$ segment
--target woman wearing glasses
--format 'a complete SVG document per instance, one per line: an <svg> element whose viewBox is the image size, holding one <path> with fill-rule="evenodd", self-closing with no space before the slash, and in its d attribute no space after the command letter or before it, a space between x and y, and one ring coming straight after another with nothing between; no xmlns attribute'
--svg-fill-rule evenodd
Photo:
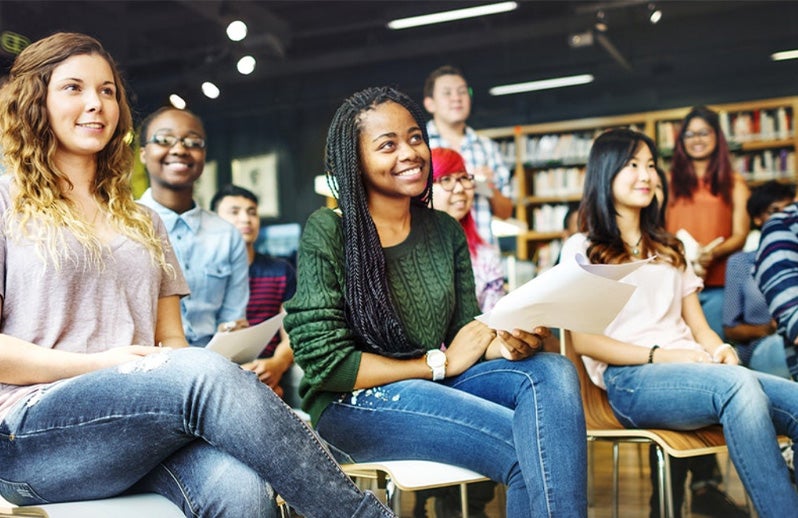
<svg viewBox="0 0 798 518"><path fill-rule="evenodd" d="M687 230L702 247L693 269L704 279L704 287L698 295L706 319L713 331L723 338L723 290L725 282L726 262L729 255L742 249L751 225L746 208L749 190L742 176L733 172L727 141L721 129L717 113L705 107L694 107L684 119L675 145L671 171L669 199L665 216L665 229L674 234L681 229ZM674 463L674 487L679 487L687 473L683 469L685 462L692 473L692 508L695 513L717 508L723 516L738 516L741 512L728 497L717 489L720 478L716 460L713 454ZM719 238L723 239L718 245L709 245Z"/></svg>
<svg viewBox="0 0 798 518"><path fill-rule="evenodd" d="M575 369L563 355L540 353L547 328L497 331L474 319L479 314L468 246L460 224L443 212L431 209L432 172L428 138L420 109L408 96L390 88L371 88L354 94L339 107L328 130L325 167L341 210L319 209L309 217L299 246L297 294L286 305L285 325L304 375L300 388L304 405L322 437L357 461L396 459L432 460L466 467L507 485L507 517L552 516L586 516L586 452L584 420Z"/></svg>
<svg viewBox="0 0 798 518"><path fill-rule="evenodd" d="M248 258L244 242L236 228L215 214L200 207L193 199L193 187L203 171L206 156L204 127L199 118L189 112L165 106L145 118L140 129L140 157L149 175L151 187L142 195L140 202L156 211L164 221L180 265L192 293L181 303L184 331L191 346L205 346L218 329L232 330L245 325L246 307L249 295L248 278Z"/></svg>
<svg viewBox="0 0 798 518"><path fill-rule="evenodd" d="M466 173L464 160L458 152L448 148L436 148L431 150L433 169L433 207L445 212L460 222L466 236L474 274L477 300L481 312L488 312L504 294L504 282L500 256L495 247L488 244L480 237L471 210L473 204L475 188L475 179L473 175Z"/></svg>
<svg viewBox="0 0 798 518"><path fill-rule="evenodd" d="M161 221L153 211L135 203L129 187L133 152L126 137L132 130L131 113L120 76L110 56L95 39L81 34L59 33L30 45L19 54L0 93L0 141L7 173L0 178L0 310L0 496L19 506L104 498L130 492L154 492L166 496L189 517L270 517L276 514L272 487L305 517L393 517L371 494L363 494L344 474L308 427L257 377L209 350L187 347L180 320L180 298L188 291ZM175 136L186 137L181 128L174 127Z"/></svg>

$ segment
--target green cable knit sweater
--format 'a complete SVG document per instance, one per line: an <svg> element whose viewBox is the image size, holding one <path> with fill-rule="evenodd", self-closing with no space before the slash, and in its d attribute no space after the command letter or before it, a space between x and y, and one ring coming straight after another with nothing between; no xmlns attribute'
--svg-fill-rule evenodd
<svg viewBox="0 0 798 518"><path fill-rule="evenodd" d="M299 387L303 409L309 413L314 424L328 404L342 393L352 392L360 364L361 352L354 330L350 328L345 315L345 283L344 244L341 217L331 209L323 208L313 213L306 223L298 253L298 277L296 295L284 305L287 312L284 322L297 362L304 370L304 377ZM475 293L473 273L465 236L459 223L444 212L413 206L411 210L411 230L407 240L397 245L384 249L391 295L407 334L412 342L422 345L428 350L450 343L460 328L479 314Z"/></svg>

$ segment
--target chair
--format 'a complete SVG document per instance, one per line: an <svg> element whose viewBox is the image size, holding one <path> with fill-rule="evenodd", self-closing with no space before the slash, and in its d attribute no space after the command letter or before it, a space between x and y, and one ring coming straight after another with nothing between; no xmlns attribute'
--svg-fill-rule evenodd
<svg viewBox="0 0 798 518"><path fill-rule="evenodd" d="M715 425L691 431L682 431L655 429L626 429L616 418L609 404L606 392L592 382L588 375L581 357L573 349L570 332L563 330L561 334L561 353L567 356L575 366L579 376L587 431L588 441L607 441L613 444L613 518L618 518L619 455L617 450L621 442L638 443L651 443L656 447L659 496L660 516L674 517L669 456L681 458L712 454L727 451L721 425Z"/></svg>
<svg viewBox="0 0 798 518"><path fill-rule="evenodd" d="M484 476L464 468L437 462L420 460L394 460L363 463L342 464L343 471L351 477L369 479L376 481L379 488L384 488L388 493L388 502L393 501L393 508L396 514L401 515L399 491L415 491L456 485L460 487L462 518L468 518L467 499L467 484L475 482L490 480ZM393 484L396 491L390 494L388 481Z"/></svg>
<svg viewBox="0 0 798 518"><path fill-rule="evenodd" d="M60 503L32 506L13 506L0 498L0 518L38 517L43 518L107 518L111 515L115 518L140 518L146 516L152 516L160 518L184 518L183 512L175 505L163 496L152 494L140 494L88 501Z"/></svg>

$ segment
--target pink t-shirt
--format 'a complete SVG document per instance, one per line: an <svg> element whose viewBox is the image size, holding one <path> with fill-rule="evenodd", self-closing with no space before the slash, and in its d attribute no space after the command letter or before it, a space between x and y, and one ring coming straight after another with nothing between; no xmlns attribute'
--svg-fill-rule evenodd
<svg viewBox="0 0 798 518"><path fill-rule="evenodd" d="M5 224L11 202L9 191L11 177L0 177L0 295L3 299L0 332L44 347L72 352L91 353L128 345L154 345L158 298L167 296L188 294L189 290L169 242L163 223L151 209L141 206L152 218L156 232L164 243L167 261L174 269L174 274L168 274L151 261L149 253L144 246L121 235L116 236L102 251L102 265L92 264L84 254L84 248L70 232L62 230L63 244L67 257L61 260L61 267L57 270L50 260L43 261L32 240L7 236ZM0 422L14 404L25 396L41 389L48 384L21 386L0 383Z"/></svg>
<svg viewBox="0 0 798 518"><path fill-rule="evenodd" d="M647 349L656 344L663 348L682 348L702 350L701 346L695 341L691 331L682 317L682 302L685 297L703 288L703 282L693 271L690 265L683 271L665 262L649 262L625 277L621 281L638 287L630 299L604 331L604 335L617 340L639 346ZM575 234L564 243L560 261L574 261L577 253L585 255L589 244L584 234ZM588 357L583 357L587 372L594 383L604 389L603 375L608 365Z"/></svg>

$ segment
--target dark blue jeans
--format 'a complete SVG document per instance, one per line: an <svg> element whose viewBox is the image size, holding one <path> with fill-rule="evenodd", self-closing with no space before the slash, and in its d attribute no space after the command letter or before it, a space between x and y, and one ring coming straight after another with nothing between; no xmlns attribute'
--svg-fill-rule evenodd
<svg viewBox="0 0 798 518"><path fill-rule="evenodd" d="M586 486L586 436L578 380L573 366L567 358L554 354L541 353L523 361L493 360L477 364L462 374L437 383L426 380L406 380L344 395L322 412L317 429L327 441L357 461L404 459L420 459L438 461L471 469L507 486L507 516L511 518L551 516L564 517L582 517L587 515Z"/></svg>
<svg viewBox="0 0 798 518"><path fill-rule="evenodd" d="M394 515L371 495L362 493L342 471L315 434L257 377L213 352L195 347L153 355L110 369L101 370L55 383L39 395L18 403L0 424L0 495L13 503L24 505L103 498L134 490L155 491L171 499L189 516L228 516L232 518L268 516L274 512L272 487L304 516L330 517L353 516L385 517Z"/></svg>

